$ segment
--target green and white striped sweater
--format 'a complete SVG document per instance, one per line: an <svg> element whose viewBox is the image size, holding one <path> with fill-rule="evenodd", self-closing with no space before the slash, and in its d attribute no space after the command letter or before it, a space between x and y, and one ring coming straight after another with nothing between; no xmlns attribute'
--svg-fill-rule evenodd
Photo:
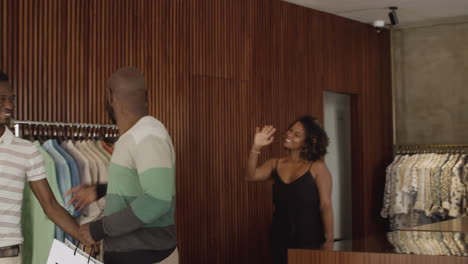
<svg viewBox="0 0 468 264"><path fill-rule="evenodd" d="M152 116L146 116L139 121L117 141L109 167L109 180L104 215L104 219L91 224L91 232L94 238L104 238L104 249L108 252L125 252L139 250L163 250L177 246L175 222L175 153L171 138L163 124Z"/></svg>

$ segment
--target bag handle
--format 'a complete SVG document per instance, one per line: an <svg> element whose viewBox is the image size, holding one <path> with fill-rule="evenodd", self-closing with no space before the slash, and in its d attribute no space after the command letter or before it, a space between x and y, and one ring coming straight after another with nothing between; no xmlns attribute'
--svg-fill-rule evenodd
<svg viewBox="0 0 468 264"><path fill-rule="evenodd" d="M93 256L94 250L93 246L92 248L91 246L91 251L88 257L88 259L87 263L89 264L91 256L92 254ZM75 256L80 245L80 241L78 241L78 243L75 249L74 254ZM83 250L86 254L86 247L84 244L83 249Z"/></svg>

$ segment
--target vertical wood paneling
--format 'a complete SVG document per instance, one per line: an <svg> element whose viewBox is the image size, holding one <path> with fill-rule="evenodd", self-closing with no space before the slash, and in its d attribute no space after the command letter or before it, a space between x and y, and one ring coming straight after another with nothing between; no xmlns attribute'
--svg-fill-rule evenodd
<svg viewBox="0 0 468 264"><path fill-rule="evenodd" d="M277 0L158 0L74 0L0 0L0 69L7 71L18 94L17 119L48 121L109 123L103 106L107 79L113 71L123 66L135 66L144 73L149 91L149 110L166 124L174 140L177 153L177 221L182 263L267 263L270 257L268 236L273 208L270 183L248 183L243 181L244 163L248 155L255 125L272 124L278 128L277 143L262 152L262 160L284 154L279 142L289 123L300 115L311 114L323 119L323 90L353 93L353 235L357 238L379 237L385 229L378 215L383 189L384 167L391 154L391 100L388 31L377 35L371 26Z"/></svg>

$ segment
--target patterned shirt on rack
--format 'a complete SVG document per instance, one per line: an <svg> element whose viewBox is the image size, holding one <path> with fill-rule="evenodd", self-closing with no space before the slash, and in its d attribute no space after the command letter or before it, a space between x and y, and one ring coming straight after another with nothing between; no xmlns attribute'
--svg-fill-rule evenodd
<svg viewBox="0 0 468 264"><path fill-rule="evenodd" d="M391 198L392 190L391 192L392 186L392 180L393 168L399 163L402 158L402 156L396 156L393 162L386 169L386 178L384 194L383 207L381 211L381 215L384 219L389 217L389 211L391 204Z"/></svg>
<svg viewBox="0 0 468 264"><path fill-rule="evenodd" d="M448 161L450 159L450 155L446 154L447 155L441 155L440 154L441 158L436 164L434 164L433 170L431 175L432 191L432 200L431 215L439 214L441 210L442 206L441 197L441 179L443 171L442 168Z"/></svg>
<svg viewBox="0 0 468 264"><path fill-rule="evenodd" d="M450 207L449 216L454 217L460 217L463 211L462 204L462 200L465 195L465 187L461 181L463 174L464 170L464 166L466 162L466 155L463 155L459 160L455 166L452 171L452 177L451 182L452 180L451 188Z"/></svg>
<svg viewBox="0 0 468 264"><path fill-rule="evenodd" d="M444 167L443 168L443 172L441 180L441 185L442 187L441 192L442 208L445 212L446 211L450 210L450 195L451 185L452 171L458 161L460 157L460 155L452 155L450 161L446 163ZM442 214L444 213L443 211Z"/></svg>

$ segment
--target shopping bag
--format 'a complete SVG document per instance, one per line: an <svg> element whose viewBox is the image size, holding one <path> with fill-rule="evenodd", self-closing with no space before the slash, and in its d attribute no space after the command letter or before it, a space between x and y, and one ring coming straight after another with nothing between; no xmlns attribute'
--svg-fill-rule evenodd
<svg viewBox="0 0 468 264"><path fill-rule="evenodd" d="M102 263L91 257L80 249L78 248L72 248L61 242L55 239L54 240L50 252L47 263L48 264L102 264Z"/></svg>

